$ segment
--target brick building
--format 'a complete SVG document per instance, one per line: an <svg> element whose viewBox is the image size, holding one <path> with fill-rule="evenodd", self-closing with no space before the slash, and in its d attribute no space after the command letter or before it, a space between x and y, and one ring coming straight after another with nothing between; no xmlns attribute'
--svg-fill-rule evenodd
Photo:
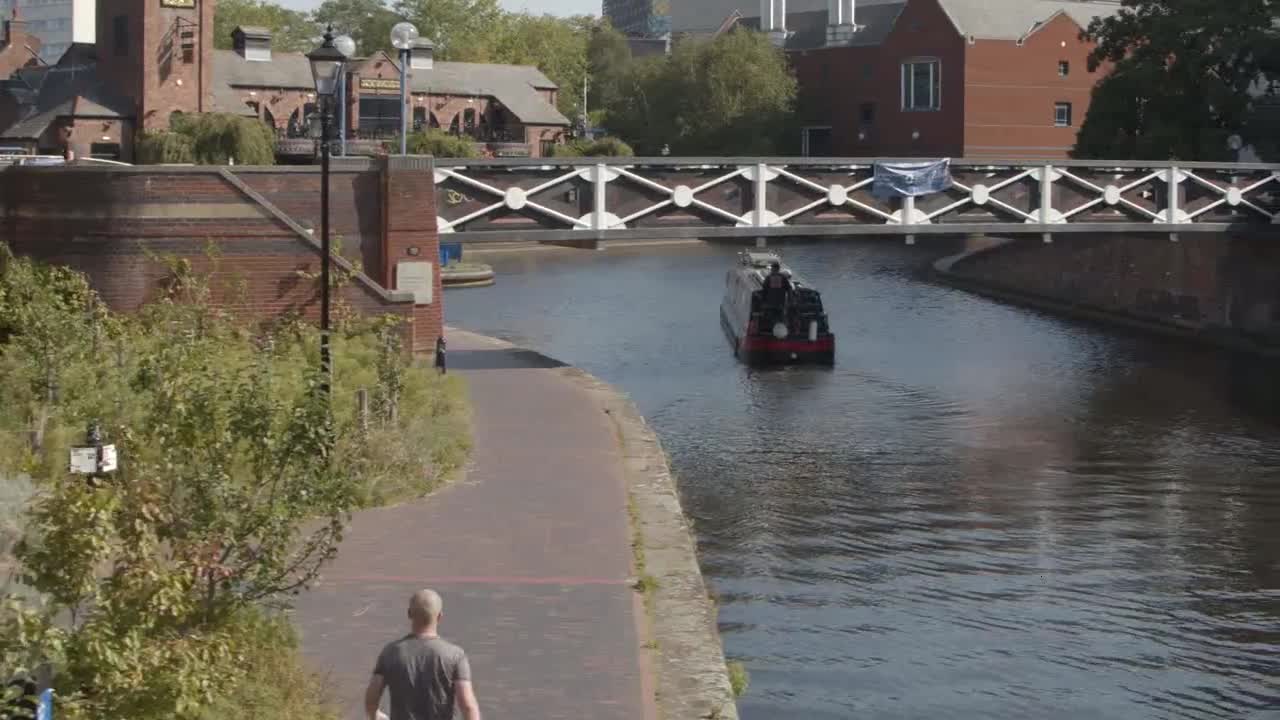
<svg viewBox="0 0 1280 720"><path fill-rule="evenodd" d="M0 83L0 146L20 147L30 152L60 154L69 147L76 155L130 161L136 131L167 128L173 114L215 111L258 117L272 126L280 136L279 150L311 157L315 145L305 138L308 118L314 109L314 83L305 54L272 52L270 34L261 28L235 28L233 50L215 50L213 34L215 0L98 0L95 44L75 43L53 65L16 64L22 47L10 41L0 51ZM540 156L566 137L570 122L555 109L559 88L534 67L434 62L429 43L422 42L415 51L409 72L411 116L416 127L440 126L488 145L493 154ZM348 136L354 139L392 135L399 129L399 61L381 54L351 62L348 79Z"/></svg>
<svg viewBox="0 0 1280 720"><path fill-rule="evenodd" d="M42 47L41 39L27 31L27 22L20 17L16 8L4 20L0 27L0 77L7 77L22 68L39 65L39 54Z"/></svg>
<svg viewBox="0 0 1280 720"><path fill-rule="evenodd" d="M438 128L475 139L495 155L538 156L549 154L551 145L565 141L570 122L555 108L560 89L535 67L434 61L432 44L419 39L410 60L408 112L412 129ZM288 138L306 135L307 119L314 110L314 84L310 66L304 54L274 52L266 28L240 28L233 30L234 50L213 50L212 61L215 86L214 104L215 110L259 117ZM346 99L348 137L354 140L392 137L399 134L400 67L398 59L380 51L372 56L353 59L348 66ZM309 154L310 144L301 143Z"/></svg>
<svg viewBox="0 0 1280 720"><path fill-rule="evenodd" d="M765 18L745 18L740 23L773 32L788 52L800 86L798 109L802 123L802 154L843 156L1061 158L1069 153L1088 107L1092 88L1105 71L1089 72L1086 59L1094 46L1079 36L1094 17L1112 14L1120 8L1118 2L1089 0L829 0L827 10L787 13L785 9Z"/></svg>
<svg viewBox="0 0 1280 720"><path fill-rule="evenodd" d="M0 0L0 16L19 18L24 22L24 31L32 38L38 39L40 44L33 49L42 63L55 63L70 47L73 42L93 42L95 30L95 0ZM5 77L9 74L5 72L0 77Z"/></svg>

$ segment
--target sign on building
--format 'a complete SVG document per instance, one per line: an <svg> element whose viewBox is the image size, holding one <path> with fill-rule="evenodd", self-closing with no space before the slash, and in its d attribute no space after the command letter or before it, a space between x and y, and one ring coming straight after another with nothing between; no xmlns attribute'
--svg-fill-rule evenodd
<svg viewBox="0 0 1280 720"><path fill-rule="evenodd" d="M161 7L182 8L195 8L195 0L160 0Z"/></svg>
<svg viewBox="0 0 1280 720"><path fill-rule="evenodd" d="M361 78L359 82L359 86L361 90L381 91L394 91L398 92L400 88L399 79Z"/></svg>

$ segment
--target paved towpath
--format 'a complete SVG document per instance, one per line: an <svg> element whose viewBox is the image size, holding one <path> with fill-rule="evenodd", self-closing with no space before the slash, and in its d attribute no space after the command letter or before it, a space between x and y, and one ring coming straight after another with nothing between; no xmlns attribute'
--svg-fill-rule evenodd
<svg viewBox="0 0 1280 720"><path fill-rule="evenodd" d="M476 688L485 720L644 720L655 716L640 668L636 618L643 612L629 583L631 552L622 458L613 426L587 390L572 382L553 360L449 328L449 366L467 377L473 402L475 441L471 465L464 479L426 499L357 514L337 559L317 588L300 598L296 618L303 634L303 650L312 666L329 675L329 687L348 718L359 718L364 685L381 645L406 631L405 608L411 591L432 586L445 598L442 635L462 645L471 659Z"/></svg>

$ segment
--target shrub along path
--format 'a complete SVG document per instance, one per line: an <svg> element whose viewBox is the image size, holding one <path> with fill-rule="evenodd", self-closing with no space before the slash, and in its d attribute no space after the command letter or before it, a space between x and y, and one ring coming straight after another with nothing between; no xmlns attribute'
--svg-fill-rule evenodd
<svg viewBox="0 0 1280 720"><path fill-rule="evenodd" d="M475 433L473 456L466 478L428 498L393 507L364 511L356 515L340 553L319 587L299 598L297 614L305 653L315 668L330 675L329 687L346 718L361 718L362 692L380 647L406 631L405 609L411 591L433 587L445 598L442 635L460 644L470 655L478 698L486 720L577 718L643 720L654 716L650 693L643 693L636 622L643 611L629 582L631 555L623 461L613 425L587 391L562 376L555 361L452 328L448 332L450 369L464 373L470 386Z"/></svg>

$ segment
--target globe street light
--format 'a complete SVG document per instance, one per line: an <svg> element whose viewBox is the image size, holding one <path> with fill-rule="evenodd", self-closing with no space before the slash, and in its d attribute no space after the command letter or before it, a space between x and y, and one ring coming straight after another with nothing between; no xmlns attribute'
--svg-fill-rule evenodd
<svg viewBox="0 0 1280 720"><path fill-rule="evenodd" d="M330 268L331 260L329 224L330 119L335 92L342 82L347 56L335 45L331 24L325 32L322 45L307 55L313 72L321 130L320 142L321 156L321 356L323 390L327 396L332 368L330 353Z"/></svg>
<svg viewBox="0 0 1280 720"><path fill-rule="evenodd" d="M339 156L345 156L345 143L347 131L347 120L348 104L346 96L346 77L344 72L339 80L338 91L339 125ZM344 34L334 39L334 46L348 59L354 57L357 50L355 41L348 35Z"/></svg>
<svg viewBox="0 0 1280 720"><path fill-rule="evenodd" d="M418 30L411 22L400 22L393 26L390 33L392 46L399 50L400 66L400 117L401 121L400 144L400 155L407 155L407 109L408 101L407 70L410 62L413 43L419 36Z"/></svg>

